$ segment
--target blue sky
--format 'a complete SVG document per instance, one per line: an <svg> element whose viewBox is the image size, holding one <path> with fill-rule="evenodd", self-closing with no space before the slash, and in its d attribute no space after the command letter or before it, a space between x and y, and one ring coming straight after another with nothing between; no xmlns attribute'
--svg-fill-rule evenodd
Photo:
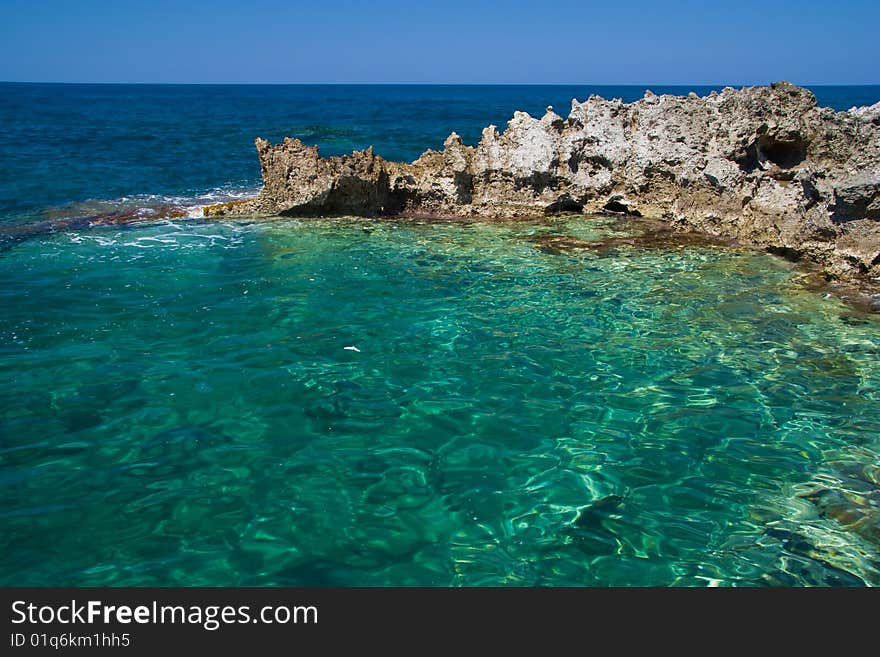
<svg viewBox="0 0 880 657"><path fill-rule="evenodd" d="M650 2L646 0L604 2L559 0L547 2L455 0L434 3L394 0L304 2L271 0L230 1L110 0L0 0L0 81L111 82L398 83L757 84L784 78L800 84L880 84L879 3L875 0L767 0Z"/></svg>

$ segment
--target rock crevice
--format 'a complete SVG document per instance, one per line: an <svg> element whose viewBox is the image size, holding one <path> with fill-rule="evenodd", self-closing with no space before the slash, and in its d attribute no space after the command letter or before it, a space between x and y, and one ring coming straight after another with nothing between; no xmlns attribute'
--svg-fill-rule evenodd
<svg viewBox="0 0 880 657"><path fill-rule="evenodd" d="M817 106L812 92L782 81L768 87L728 88L705 97L656 96L649 91L633 104L592 96L583 102L574 101L566 119L549 108L541 119L517 111L503 132L489 125L476 146L468 146L453 132L440 151L428 150L412 163L388 162L369 149L338 157L321 158L317 148L289 138L274 146L261 138L256 141L264 185L257 197L205 213L311 216L338 214L508 217L565 212L620 212L663 219L673 228L732 238L821 264L832 277L880 276L880 104L839 112Z"/></svg>

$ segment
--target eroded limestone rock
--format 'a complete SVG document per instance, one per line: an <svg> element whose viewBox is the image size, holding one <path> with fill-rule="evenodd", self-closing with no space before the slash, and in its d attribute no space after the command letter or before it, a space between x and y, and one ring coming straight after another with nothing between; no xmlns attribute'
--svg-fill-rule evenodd
<svg viewBox="0 0 880 657"><path fill-rule="evenodd" d="M818 262L835 278L880 277L880 104L844 112L818 107L812 92L781 81L769 87L732 88L704 97L657 96L648 91L643 99L630 104L593 96L583 102L574 101L565 120L550 108L541 119L517 111L503 133L489 125L476 147L468 146L453 132L440 152L428 150L413 163L391 163L367 150L340 157L320 158L317 148L289 138L275 145L256 140L265 185L257 198L219 211L225 213L310 216L348 214L369 216L394 214L506 217L570 211L581 212L616 211L663 219L673 228L700 231L770 248L777 252Z"/></svg>

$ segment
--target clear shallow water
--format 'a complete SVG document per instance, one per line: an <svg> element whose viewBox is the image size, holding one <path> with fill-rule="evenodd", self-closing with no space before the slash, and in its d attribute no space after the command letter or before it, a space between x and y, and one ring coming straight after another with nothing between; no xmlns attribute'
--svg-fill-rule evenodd
<svg viewBox="0 0 880 657"><path fill-rule="evenodd" d="M880 555L869 534L849 529L798 493L839 475L829 462L839 458L871 468L880 453L878 321L794 285L791 266L766 254L711 247L547 253L538 248L534 235L564 235L590 240L638 228L588 216L535 224L434 224L332 220L256 224L177 222L56 234L19 243L0 260L0 584L163 585L721 585L880 583Z"/></svg>

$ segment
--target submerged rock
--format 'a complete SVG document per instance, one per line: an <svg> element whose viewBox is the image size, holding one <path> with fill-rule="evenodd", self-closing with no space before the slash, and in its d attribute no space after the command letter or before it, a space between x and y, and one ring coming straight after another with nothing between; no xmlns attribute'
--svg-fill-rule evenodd
<svg viewBox="0 0 880 657"><path fill-rule="evenodd" d="M584 102L574 101L565 120L550 108L541 119L517 111L503 133L488 125L476 147L466 146L455 132L446 140L442 151L427 151L412 163L389 163L369 149L338 157L321 158L317 148L289 138L274 146L262 139L256 141L264 185L258 197L234 205L210 208L208 214L251 214L313 216L336 214L512 217L561 212L612 212L661 218L677 229L696 230L770 248L788 256L820 263L835 279L880 274L880 109L876 106L839 112L817 106L812 92L782 81L768 87L730 88L703 98L647 94L643 99L629 104L593 96Z"/></svg>
<svg viewBox="0 0 880 657"><path fill-rule="evenodd" d="M837 522L844 529L855 532L870 543L880 546L880 461L877 454L865 448L851 448L848 453L826 464L827 471L817 474L814 479L802 486L798 496L815 504L821 516Z"/></svg>
<svg viewBox="0 0 880 657"><path fill-rule="evenodd" d="M630 232L621 236L613 236L601 239L585 240L566 235L552 234L539 234L526 237L542 252L557 255L581 251L589 251L599 255L618 253L620 249L631 248L643 250L654 249L670 250L686 246L704 247L719 246L731 246L730 240L691 231L677 231L661 221L649 219L638 219L638 231L632 231L633 225L628 225ZM617 220L621 223L632 220L631 218Z"/></svg>
<svg viewBox="0 0 880 657"><path fill-rule="evenodd" d="M188 210L184 207L168 204L162 204L149 209L134 207L82 216L53 216L54 212L49 212L46 219L28 223L0 225L0 250L11 247L20 242L38 236L66 231L84 230L99 226L127 226L158 218L180 218L188 216Z"/></svg>

